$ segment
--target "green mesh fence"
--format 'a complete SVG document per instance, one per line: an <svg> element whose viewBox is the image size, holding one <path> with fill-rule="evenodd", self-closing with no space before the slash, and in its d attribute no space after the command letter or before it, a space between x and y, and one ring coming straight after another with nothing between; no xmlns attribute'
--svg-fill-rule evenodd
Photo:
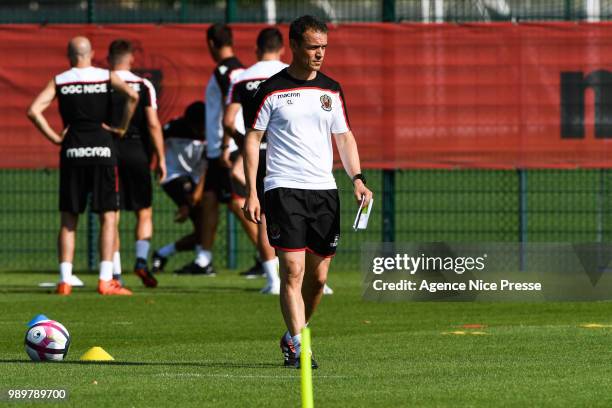
<svg viewBox="0 0 612 408"><path fill-rule="evenodd" d="M581 20L595 17L604 20L612 19L612 0L600 0L597 9L590 6L589 0L312 0L308 1L294 0L64 0L2 0L0 4L0 23L203 23L227 21L236 22L287 22L301 14L312 14L329 21L339 22L412 21L454 21L463 22L480 21Z"/></svg>
<svg viewBox="0 0 612 408"><path fill-rule="evenodd" d="M56 268L56 241L59 224L58 199L59 172L55 170L0 170L0 213L0 269L17 270L47 270ZM379 241L381 233L380 217L373 220L368 231L356 235L351 228L356 208L350 189L350 182L345 174L337 174L338 182L342 192L342 252L338 258L345 267L357 267L361 240ZM190 232L190 223L178 224L173 222L175 206L160 188L156 187L154 193L154 237L152 243L153 248L158 248ZM74 263L76 269L87 269L91 248L95 256L94 265L97 261L97 241L98 221L94 214L81 214L77 231L77 245ZM133 213L122 213L120 226L122 262L125 267L134 263L134 233L135 217ZM216 266L227 267L228 252L227 248L228 232L226 223L227 213L222 205L220 223L214 249ZM252 264L256 251L244 233L237 229L236 234L238 246L236 252L238 268L247 268ZM169 269L173 270L194 259L192 253L182 253L172 258ZM380 172L374 172L370 178L373 189L380 191ZM87 242L91 232L95 237L94 242Z"/></svg>
<svg viewBox="0 0 612 408"><path fill-rule="evenodd" d="M609 242L612 226L612 174L603 170L533 170L525 173L523 190L519 171L458 170L396 171L394 191L384 192L382 186L383 171L368 171L369 184L377 196L371 223L367 231L353 232L351 226L356 208L349 179L339 170L335 175L341 192L342 214L342 230L339 253L334 262L336 269L357 269L360 257L361 243L383 241L383 219L392 216L395 220L393 227L396 241L516 242L522 237L530 242ZM54 170L0 170L0 212L0 268L19 270L47 270L56 268L56 238L59 221L57 206L58 171ZM154 249L173 241L189 231L189 225L173 223L174 206L160 189L156 187L154 199ZM132 265L134 258L134 214L124 213L121 224L122 256L124 266ZM75 266L78 270L88 267L88 215L84 214L80 219ZM223 208L215 249L215 265L227 267L227 239L226 216ZM246 268L252 264L255 250L241 231L236 231L238 246L236 253L238 268ZM184 253L173 258L169 268L174 269L191 260L194 254ZM382 202L385 193L394 205L383 208ZM93 224L97 232L97 219Z"/></svg>
<svg viewBox="0 0 612 408"><path fill-rule="evenodd" d="M434 0L422 1L398 0L395 4L395 21L453 21L464 22L497 21L564 20L579 20L588 18L587 0L496 0L438 1ZM604 0L600 2L599 15L601 19L609 19L612 15L612 2Z"/></svg>

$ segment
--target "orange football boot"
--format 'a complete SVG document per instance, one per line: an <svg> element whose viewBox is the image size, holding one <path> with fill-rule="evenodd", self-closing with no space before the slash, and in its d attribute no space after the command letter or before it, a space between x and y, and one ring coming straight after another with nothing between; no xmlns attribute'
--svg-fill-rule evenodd
<svg viewBox="0 0 612 408"><path fill-rule="evenodd" d="M102 295L132 295L132 291L126 288L122 287L120 283L116 280L112 279L108 281L99 280L98 285L98 293Z"/></svg>
<svg viewBox="0 0 612 408"><path fill-rule="evenodd" d="M72 286L69 284L65 282L59 282L56 288L56 292L54 293L65 296L70 295L72 290Z"/></svg>

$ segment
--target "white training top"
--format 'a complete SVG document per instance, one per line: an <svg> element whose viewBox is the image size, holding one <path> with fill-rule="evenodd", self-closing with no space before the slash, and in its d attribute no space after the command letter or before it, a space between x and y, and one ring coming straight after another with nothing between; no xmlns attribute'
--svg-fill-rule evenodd
<svg viewBox="0 0 612 408"><path fill-rule="evenodd" d="M314 80L306 81L295 79L284 69L260 85L259 89L246 115L247 121L251 128L267 132L267 172L264 181L264 191L280 187L317 190L337 189L332 172L333 162L332 134L344 133L350 130L340 84L318 71Z"/></svg>
<svg viewBox="0 0 612 408"><path fill-rule="evenodd" d="M206 166L206 159L203 157L206 146L206 142L197 140L178 138L170 138L165 141L165 155L167 171L167 177L161 182L164 184L181 176L189 176L197 184Z"/></svg>
<svg viewBox="0 0 612 408"><path fill-rule="evenodd" d="M215 69L207 85L205 94L206 110L207 157L213 159L221 156L221 147L224 131L222 121L225 108L225 103L230 84L244 69L241 63L235 57L231 57L220 62ZM244 123L242 115L237 115L235 125L236 129L240 132L245 133ZM230 139L230 151L234 151L238 149L234 141Z"/></svg>
<svg viewBox="0 0 612 408"><path fill-rule="evenodd" d="M232 82L230 86L226 102L227 105L234 103L239 103L241 107L237 114L243 120L244 106L252 103L254 96L259 88L260 84L283 69L288 65L279 60L268 60L266 61L259 61L238 75ZM262 140L261 149L265 149L266 141L264 136L264 140Z"/></svg>
<svg viewBox="0 0 612 408"><path fill-rule="evenodd" d="M227 97L226 104L237 103L245 103L249 102L244 98L252 98L261 83L288 66L286 63L278 60L268 60L266 61L259 61L242 72L231 82Z"/></svg>
<svg viewBox="0 0 612 408"><path fill-rule="evenodd" d="M197 184L207 164L205 155L206 141L191 128L184 118L180 118L171 121L163 127L165 143L165 155L167 174L161 184L165 184L181 176L189 176Z"/></svg>
<svg viewBox="0 0 612 408"><path fill-rule="evenodd" d="M148 93L148 102L149 106L156 110L158 109L156 91L152 83L148 79L139 77L130 71L126 70L118 70L114 71L117 75L133 89L140 94L141 91L140 84L144 84Z"/></svg>

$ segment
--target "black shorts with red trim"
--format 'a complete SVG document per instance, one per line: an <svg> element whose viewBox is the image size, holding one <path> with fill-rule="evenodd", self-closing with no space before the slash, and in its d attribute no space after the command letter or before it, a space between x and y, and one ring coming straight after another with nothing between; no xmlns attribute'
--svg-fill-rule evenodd
<svg viewBox="0 0 612 408"><path fill-rule="evenodd" d="M331 257L335 255L340 235L340 204L337 190L310 190L287 188L276 188L265 192L266 217L268 238L272 247L286 252L307 251L322 257Z"/></svg>
<svg viewBox="0 0 612 408"><path fill-rule="evenodd" d="M150 158L145 145L138 139L123 139L117 142L119 176L120 210L136 211L142 209L152 207L152 202L153 188L150 167Z"/></svg>
<svg viewBox="0 0 612 408"><path fill-rule="evenodd" d="M88 196L91 192L92 197L91 204L91 211L98 213L119 210L119 196L118 173L117 166L109 165L86 165L80 166L60 165L60 188L59 207L60 211L76 214L83 213L87 206Z"/></svg>
<svg viewBox="0 0 612 408"><path fill-rule="evenodd" d="M214 192L217 197L217 200L222 203L229 203L231 199L246 197L246 191L245 187L231 177L231 169L221 165L219 158L209 159L206 175L204 189L205 192ZM233 163L239 155L238 151L231 153L230 158Z"/></svg>

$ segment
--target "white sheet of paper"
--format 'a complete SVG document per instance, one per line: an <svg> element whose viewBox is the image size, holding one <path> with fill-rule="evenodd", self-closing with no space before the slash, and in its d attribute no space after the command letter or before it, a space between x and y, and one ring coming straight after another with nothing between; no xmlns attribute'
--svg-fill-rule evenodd
<svg viewBox="0 0 612 408"><path fill-rule="evenodd" d="M361 203L358 210L353 226L354 231L361 230L365 230L367 227L370 214L372 210L373 200L374 199L370 199L368 206L364 206L365 197Z"/></svg>

